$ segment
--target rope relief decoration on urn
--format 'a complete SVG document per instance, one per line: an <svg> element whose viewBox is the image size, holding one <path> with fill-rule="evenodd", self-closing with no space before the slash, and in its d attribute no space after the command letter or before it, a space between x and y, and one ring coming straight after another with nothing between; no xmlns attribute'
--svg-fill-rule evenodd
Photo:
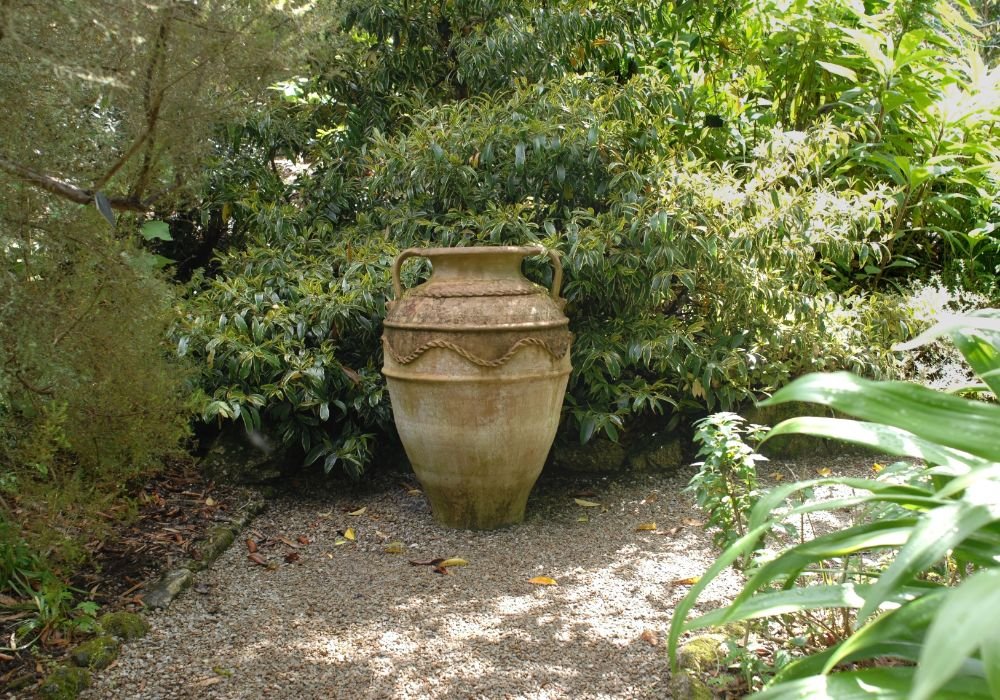
<svg viewBox="0 0 1000 700"><path fill-rule="evenodd" d="M394 300L390 302L383 327L384 367L395 423L409 459L430 500L433 516L445 525L485 530L522 521L528 495L545 461L558 424L569 375L572 336L560 294L562 270L558 254L538 246L483 247L408 249L399 254L392 268ZM551 289L530 282L520 271L524 257L547 254L553 269ZM413 288L404 290L400 277L403 261L420 256L431 261L431 279Z"/></svg>

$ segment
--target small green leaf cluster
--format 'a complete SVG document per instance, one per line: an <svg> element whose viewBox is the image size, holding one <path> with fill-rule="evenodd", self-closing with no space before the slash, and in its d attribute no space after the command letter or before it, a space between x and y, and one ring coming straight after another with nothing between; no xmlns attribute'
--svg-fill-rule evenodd
<svg viewBox="0 0 1000 700"><path fill-rule="evenodd" d="M1000 406L900 382L873 382L845 373L807 375L779 391L769 402L814 401L861 420L797 417L776 426L767 437L795 432L843 440L920 462L887 469L879 479L825 478L785 485L765 493L751 511L746 535L731 544L680 603L671 624L670 647L673 656L683 631L740 621L834 609L854 617L842 636L784 666L755 698L840 698L860 693L923 699L934 697L995 697L1000 695L1000 632L991 613L1000 600ZM727 565L745 555L786 516L836 510L866 505L879 514L847 528L786 547L754 570L733 603L690 620L686 618L703 590ZM914 347L949 334L980 380L979 390L1000 396L1000 311L991 309L945 320L903 348ZM851 495L831 500L807 500L781 515L789 498L820 484L838 484L852 489ZM849 566L849 558L865 562L862 567Z"/></svg>
<svg viewBox="0 0 1000 700"><path fill-rule="evenodd" d="M750 512L759 500L761 493L757 476L756 463L767 459L756 453L752 445L760 441L767 429L763 426L751 424L747 425L742 417L729 411L713 414L696 422L694 440L700 446L697 456L703 460L693 464L699 468L685 490L694 493L698 506L706 511L709 525L717 530L712 537L716 545L725 548L745 535Z"/></svg>

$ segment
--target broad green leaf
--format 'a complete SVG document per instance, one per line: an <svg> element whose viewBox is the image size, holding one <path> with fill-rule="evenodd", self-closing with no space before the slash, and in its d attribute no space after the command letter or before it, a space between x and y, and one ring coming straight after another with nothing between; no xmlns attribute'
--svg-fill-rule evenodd
<svg viewBox="0 0 1000 700"><path fill-rule="evenodd" d="M930 328L909 341L893 346L893 350L902 351L912 350L925 345L943 335L967 329L990 331L1000 333L1000 310L992 309L984 309L974 314L962 315L950 314Z"/></svg>
<svg viewBox="0 0 1000 700"><path fill-rule="evenodd" d="M813 374L802 377L780 390L770 399L759 404L765 406L794 401L818 403L869 421L891 425L913 433L923 439L970 453L992 461L1000 461L1000 406L967 400L904 382L878 382L866 380L846 372Z"/></svg>
<svg viewBox="0 0 1000 700"><path fill-rule="evenodd" d="M936 692L958 671L967 658L977 651L985 641L993 645L1000 643L1000 626L996 613L1000 608L1000 569L976 572L946 596L926 635L923 652L918 663L911 700L926 700L937 696Z"/></svg>
<svg viewBox="0 0 1000 700"><path fill-rule="evenodd" d="M825 70L833 74L846 78L854 83L858 83L858 77L856 72L848 67L837 64L817 60L816 63Z"/></svg>
<svg viewBox="0 0 1000 700"><path fill-rule="evenodd" d="M811 435L839 440L869 447L897 456L906 456L920 458L931 464L947 465L966 472L971 464L984 464L989 463L971 455L927 441L908 431L878 423L823 417L803 416L786 420L773 428L765 437L765 441L775 436L794 433Z"/></svg>
<svg viewBox="0 0 1000 700"><path fill-rule="evenodd" d="M776 685L749 696L749 700L869 700L873 699L890 700L909 700L915 667L902 666L877 668L815 676ZM954 679L935 695L935 700L994 700L984 680L967 676Z"/></svg>
<svg viewBox="0 0 1000 700"><path fill-rule="evenodd" d="M169 232L169 227L166 222L158 220L151 220L143 223L140 230L141 235L147 240L155 240L171 241L173 240Z"/></svg>
<svg viewBox="0 0 1000 700"><path fill-rule="evenodd" d="M947 553L976 531L1000 519L1000 502L978 504L963 500L939 507L923 514L911 531L905 545L897 554L890 566L883 572L871 590L864 606L858 616L859 622L875 612L877 608L901 582L931 566L945 557Z"/></svg>

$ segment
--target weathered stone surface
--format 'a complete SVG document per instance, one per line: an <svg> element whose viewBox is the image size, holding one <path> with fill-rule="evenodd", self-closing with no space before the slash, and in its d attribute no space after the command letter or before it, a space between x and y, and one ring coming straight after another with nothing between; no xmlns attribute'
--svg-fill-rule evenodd
<svg viewBox="0 0 1000 700"><path fill-rule="evenodd" d="M149 608L165 608L185 589L190 586L193 580L193 572L187 568L181 568L166 573L143 597L144 604Z"/></svg>
<svg viewBox="0 0 1000 700"><path fill-rule="evenodd" d="M70 658L77 666L94 670L106 668L117 658L120 648L119 640L111 636L99 636L80 644L70 652Z"/></svg>
<svg viewBox="0 0 1000 700"><path fill-rule="evenodd" d="M130 641L144 637L150 630L149 622L140 614L122 611L103 614L99 619L100 628L107 634L117 637L126 641Z"/></svg>
<svg viewBox="0 0 1000 700"><path fill-rule="evenodd" d="M552 468L571 472L604 473L621 471L626 467L627 453L625 446L606 439L596 438L584 445L574 444L556 444L550 456L550 464Z"/></svg>
<svg viewBox="0 0 1000 700"><path fill-rule="evenodd" d="M658 444L645 446L628 457L628 467L634 471L669 471L677 469L685 465L687 461L685 455L683 444L680 439L672 439Z"/></svg>
<svg viewBox="0 0 1000 700"><path fill-rule="evenodd" d="M761 454L771 459L793 459L816 455L828 455L843 454L847 452L860 454L866 452L865 448L847 443L806 435L793 434L778 436L766 442L760 449ZM785 420L800 416L811 416L846 417L820 405L797 402L763 407L750 405L739 413L749 422L772 427Z"/></svg>
<svg viewBox="0 0 1000 700"><path fill-rule="evenodd" d="M280 466L283 462L284 453L276 447L277 443L262 433L256 432L249 434L237 428L223 432L215 440L199 464L201 471L209 478L220 482L236 484L255 484L265 482L281 476Z"/></svg>
<svg viewBox="0 0 1000 700"><path fill-rule="evenodd" d="M210 531L206 540L197 546L195 560L189 563L189 567L193 570L200 570L206 567L216 560L234 541L236 533L240 526L239 525L219 526Z"/></svg>
<svg viewBox="0 0 1000 700"><path fill-rule="evenodd" d="M89 671L83 668L68 666L57 666L42 683L39 689L39 696L47 700L74 700L85 689L90 685L91 679Z"/></svg>
<svg viewBox="0 0 1000 700"><path fill-rule="evenodd" d="M714 697L711 690L702 679L717 672L725 657L723 646L725 639L722 635L708 634L694 637L680 647L677 658L679 669L671 678L673 697L694 700L710 700Z"/></svg>

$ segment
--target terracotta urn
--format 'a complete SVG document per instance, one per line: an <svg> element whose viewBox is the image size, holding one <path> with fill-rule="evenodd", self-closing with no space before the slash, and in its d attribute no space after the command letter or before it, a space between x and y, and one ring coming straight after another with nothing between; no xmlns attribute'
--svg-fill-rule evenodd
<svg viewBox="0 0 1000 700"><path fill-rule="evenodd" d="M410 462L429 499L434 518L447 526L470 529L492 529L523 521L527 498L541 471L554 438L570 371L570 348L572 337L559 295L562 275L558 254L540 247L409 248L398 255L392 269L394 300L389 303L383 333L384 367L395 422ZM524 257L548 254L554 269L551 291L531 282L520 272ZM404 260L419 256L431 260L432 274L428 282L404 291L399 276Z"/></svg>

